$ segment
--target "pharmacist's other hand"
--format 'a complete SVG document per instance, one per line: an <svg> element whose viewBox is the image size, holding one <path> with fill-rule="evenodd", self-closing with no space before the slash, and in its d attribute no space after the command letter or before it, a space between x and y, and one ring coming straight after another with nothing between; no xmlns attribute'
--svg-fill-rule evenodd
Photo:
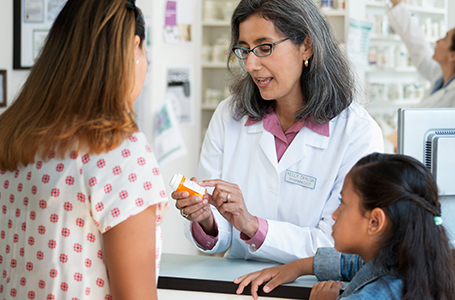
<svg viewBox="0 0 455 300"><path fill-rule="evenodd" d="M207 180L200 182L200 185L204 187L214 187L212 195L208 195L209 203L215 206L222 216L227 220L238 230L244 233L250 238L254 236L258 229L259 225L257 218L249 213L244 200L243 194L238 185L217 179L215 180Z"/></svg>
<svg viewBox="0 0 455 300"><path fill-rule="evenodd" d="M313 286L310 295L310 299L308 300L335 300L339 297L340 293L341 290L344 285L344 283L339 281L335 281L329 280L330 281L325 281L319 282L314 285Z"/></svg>
<svg viewBox="0 0 455 300"><path fill-rule="evenodd" d="M251 294L255 300L259 299L257 293L259 286L266 282L268 282L263 288L264 293L269 293L278 286L284 283L294 282L300 275L300 269L298 268L298 264L294 263L287 264L265 269L252 273L244 275L234 280L234 283L239 284L236 294L241 294L246 286L251 285Z"/></svg>
<svg viewBox="0 0 455 300"><path fill-rule="evenodd" d="M403 1L401 0L391 0L391 2L393 5L394 6L395 6L401 2Z"/></svg>
<svg viewBox="0 0 455 300"><path fill-rule="evenodd" d="M193 196L189 197L189 193L186 191L174 191L171 195L172 198L176 200L175 206L180 212L180 214L190 221L199 222L203 222L210 223L210 219L213 219L209 203L209 201L205 195L204 198L200 196ZM191 180L199 184L199 182L194 176Z"/></svg>

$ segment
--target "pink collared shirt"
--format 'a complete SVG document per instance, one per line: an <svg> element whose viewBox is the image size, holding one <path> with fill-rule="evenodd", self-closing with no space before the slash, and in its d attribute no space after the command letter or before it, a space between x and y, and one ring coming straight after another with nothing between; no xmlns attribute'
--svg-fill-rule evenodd
<svg viewBox="0 0 455 300"><path fill-rule="evenodd" d="M304 126L319 134L326 136L330 136L329 123L319 124L315 123L312 118L305 120L301 120L294 123L285 133L283 130L275 111L271 109L262 119L263 123L264 129L273 134L275 138L275 144L278 161L278 163L297 134ZM207 235L198 222L192 222L191 228L193 237L197 244L202 248L206 250L211 250L218 241L218 234L216 236ZM260 248L266 237L268 230L268 225L267 220L257 217L259 224L257 232L250 240L246 234L241 233L239 237L251 247L256 250ZM249 126L261 122L248 119L245 124L245 126ZM218 232L218 228L215 220L215 227L217 234Z"/></svg>

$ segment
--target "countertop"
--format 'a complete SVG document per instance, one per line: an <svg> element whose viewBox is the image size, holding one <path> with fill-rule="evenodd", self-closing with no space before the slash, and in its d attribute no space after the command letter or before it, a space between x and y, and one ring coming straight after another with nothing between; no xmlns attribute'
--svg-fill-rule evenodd
<svg viewBox="0 0 455 300"><path fill-rule="evenodd" d="M161 260L161 266L158 284L159 289L206 292L217 293L234 294L237 289L237 284L233 284L233 280L245 274L278 265L277 263L272 263L253 261L238 259L229 259L221 257L194 255L187 255L163 253ZM308 299L312 287L317 281L316 276L303 276L298 278L295 282L284 284L278 287L270 293L265 294L260 287L258 295L263 296L293 299ZM250 291L248 287L242 295L250 295Z"/></svg>

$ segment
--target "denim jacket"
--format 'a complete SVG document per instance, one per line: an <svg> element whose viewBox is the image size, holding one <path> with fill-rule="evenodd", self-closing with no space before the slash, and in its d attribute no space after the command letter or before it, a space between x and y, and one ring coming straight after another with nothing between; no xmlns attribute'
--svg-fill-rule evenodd
<svg viewBox="0 0 455 300"><path fill-rule="evenodd" d="M357 255L346 254L338 252L333 248L319 248L315 254L313 266L316 277L321 281L331 280L350 281L350 283L345 287L344 291L337 299L355 300L378 299L376 300L395 299L400 299L402 292L402 281L394 275L392 270L381 269L374 265L374 259L365 264L361 258Z"/></svg>

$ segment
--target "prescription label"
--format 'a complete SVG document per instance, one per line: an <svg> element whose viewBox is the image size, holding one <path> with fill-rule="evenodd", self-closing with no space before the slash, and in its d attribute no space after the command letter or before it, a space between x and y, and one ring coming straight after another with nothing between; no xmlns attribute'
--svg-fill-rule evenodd
<svg viewBox="0 0 455 300"><path fill-rule="evenodd" d="M288 170L287 169L285 176L285 181L291 183L296 184L302 186L306 188L314 189L315 188L317 179L314 177L303 174L296 172Z"/></svg>

